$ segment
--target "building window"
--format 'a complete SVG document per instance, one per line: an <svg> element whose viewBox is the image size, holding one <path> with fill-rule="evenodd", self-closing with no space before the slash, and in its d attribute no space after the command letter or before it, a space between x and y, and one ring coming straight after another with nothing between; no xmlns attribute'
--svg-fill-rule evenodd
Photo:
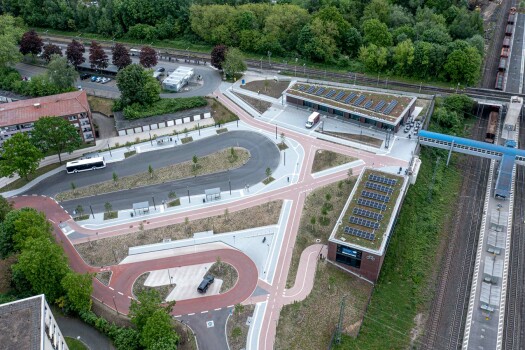
<svg viewBox="0 0 525 350"><path fill-rule="evenodd" d="M360 268L361 262L362 252L359 250L341 245L338 245L337 248L336 258L336 262L342 263L358 269Z"/></svg>
<svg viewBox="0 0 525 350"><path fill-rule="evenodd" d="M333 110L334 114L342 116L344 115L343 111L340 111L335 109Z"/></svg>
<svg viewBox="0 0 525 350"><path fill-rule="evenodd" d="M326 112L328 112L328 107L321 105L319 105L319 110Z"/></svg>
<svg viewBox="0 0 525 350"><path fill-rule="evenodd" d="M313 108L313 103L312 103L308 101L304 101L304 106L311 108Z"/></svg>

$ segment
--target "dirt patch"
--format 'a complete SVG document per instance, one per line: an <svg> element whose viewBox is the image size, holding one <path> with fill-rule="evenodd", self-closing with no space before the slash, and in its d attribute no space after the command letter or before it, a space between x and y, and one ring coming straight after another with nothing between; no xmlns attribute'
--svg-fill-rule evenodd
<svg viewBox="0 0 525 350"><path fill-rule="evenodd" d="M312 167L312 173L318 172L326 169L334 167L357 160L357 158L352 157L338 153L327 150L317 150L314 159Z"/></svg>
<svg viewBox="0 0 525 350"><path fill-rule="evenodd" d="M261 114L265 112L270 108L272 104L269 102L258 99L252 97L237 93L233 92L234 96L235 95Z"/></svg>
<svg viewBox="0 0 525 350"><path fill-rule="evenodd" d="M228 343L231 350L238 350L245 349L249 326L246 325L248 318L252 316L254 311L255 305L242 305L238 304L235 308L234 312L229 318L226 325L227 329L226 331Z"/></svg>
<svg viewBox="0 0 525 350"><path fill-rule="evenodd" d="M267 80L261 80L249 82L244 85L241 85L241 88L265 95L275 98L280 98L283 92L289 87L290 81L278 81L266 79Z"/></svg>
<svg viewBox="0 0 525 350"><path fill-rule="evenodd" d="M210 107L212 116L216 123L220 125L220 124L224 124L228 122L238 120L238 117L228 109L222 104L215 99L211 98L205 98L208 102L208 106Z"/></svg>
<svg viewBox="0 0 525 350"><path fill-rule="evenodd" d="M95 195L140 187L152 185L195 176L209 174L239 167L246 163L251 154L244 148L234 148L235 157L231 157L231 149L226 149L204 157L198 158L196 163L189 161L184 162L157 169L152 169L142 173L120 178L116 181L108 181L78 188L59 193L55 198L59 201L69 200L77 198L87 197Z"/></svg>
<svg viewBox="0 0 525 350"><path fill-rule="evenodd" d="M345 302L343 327L343 333L353 336L357 335L360 323L365 311L367 302L373 286L345 272L325 260L318 263L313 289L309 296L303 301L284 306L280 314L277 330L275 349L282 349L315 350L327 348L336 326L339 318L341 303L345 296Z"/></svg>
<svg viewBox="0 0 525 350"><path fill-rule="evenodd" d="M235 284L237 282L238 276L237 270L231 265L222 261L218 261L211 266L209 270L209 274L213 275L214 277L223 281L219 293L224 293L230 290Z"/></svg>
<svg viewBox="0 0 525 350"><path fill-rule="evenodd" d="M10 280L11 282L12 273L11 266L16 263L17 259L15 255L14 255L4 259L0 260L0 294L5 294L11 291Z"/></svg>
<svg viewBox="0 0 525 350"><path fill-rule="evenodd" d="M115 101L114 100L105 98L88 95L88 102L92 111L95 112L99 112L106 115L107 116L113 115L112 108Z"/></svg>
<svg viewBox="0 0 525 350"><path fill-rule="evenodd" d="M273 201L261 205L248 208L238 211L221 215L193 221L185 220L186 222L148 230L142 230L124 235L105 238L75 245L75 247L86 263L95 266L106 266L115 264L127 256L129 247L162 242L164 238L170 238L176 240L190 238L194 232L200 232L212 230L216 233L222 233L264 226L277 224L279 218L282 205L282 201Z"/></svg>
<svg viewBox="0 0 525 350"><path fill-rule="evenodd" d="M322 133L340 138L375 147L381 147L383 140L364 135L351 134L345 133L334 132L322 131Z"/></svg>
<svg viewBox="0 0 525 350"><path fill-rule="evenodd" d="M158 291L161 298L164 301L171 292L176 285L176 284L169 285L155 286L154 287L148 286L143 285L151 272L146 272L137 278L133 285L132 289L133 297L136 298L139 293L149 290L153 289Z"/></svg>
<svg viewBox="0 0 525 350"><path fill-rule="evenodd" d="M108 286L112 275L112 271L107 271L103 272L98 272L95 276L101 283L107 286Z"/></svg>
<svg viewBox="0 0 525 350"><path fill-rule="evenodd" d="M302 214L298 233L295 244L287 280L287 288L291 288L294 284L301 253L308 246L317 243L316 240L320 239L322 244L327 244L330 235L354 185L355 181L348 183L345 181L341 181L320 188L310 193L306 199ZM326 218L325 225L320 224L320 217ZM326 210L326 215L323 215L323 206Z"/></svg>

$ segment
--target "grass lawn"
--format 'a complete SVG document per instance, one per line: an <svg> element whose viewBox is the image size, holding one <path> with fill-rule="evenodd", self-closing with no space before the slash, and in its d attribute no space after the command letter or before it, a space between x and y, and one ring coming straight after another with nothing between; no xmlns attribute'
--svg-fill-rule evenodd
<svg viewBox="0 0 525 350"><path fill-rule="evenodd" d="M0 187L0 192L4 192L13 190L18 189L22 187L39 176L44 174L65 164L65 161L63 164L55 163L47 165L36 170L35 173L28 175L28 180L21 178L20 178L1 188Z"/></svg>
<svg viewBox="0 0 525 350"><path fill-rule="evenodd" d="M246 324L248 317L252 316L255 306L253 305L241 305L236 305L237 310L229 317L226 326L226 332L228 343L230 350L238 350L245 349L248 332L249 328Z"/></svg>
<svg viewBox="0 0 525 350"><path fill-rule="evenodd" d="M180 204L180 200L181 199L178 198L170 200L167 204L168 207L172 207L179 206Z"/></svg>
<svg viewBox="0 0 525 350"><path fill-rule="evenodd" d="M74 338L68 337L64 337L68 346L69 350L88 350L88 347L87 347L80 341Z"/></svg>
<svg viewBox="0 0 525 350"><path fill-rule="evenodd" d="M112 211L108 212L105 212L104 215L104 220L116 219L118 216L118 212L116 211Z"/></svg>
<svg viewBox="0 0 525 350"><path fill-rule="evenodd" d="M182 144L185 144L193 141L193 139L190 135L190 137L185 137L180 139Z"/></svg>
<svg viewBox="0 0 525 350"><path fill-rule="evenodd" d="M453 166L446 167L442 161L436 172L431 203L428 202L429 187L432 182L435 166L437 151L423 147L421 154L422 165L415 185L410 187L402 208L395 230L391 239L379 280L374 291L358 337L354 338L343 336L342 344L334 349L359 349L363 350L388 349L406 349L411 347L411 333L416 324L417 313L424 312L432 295L433 281L431 281L436 262L436 251L446 223L452 214L450 211L457 199L461 182L460 175Z"/></svg>
<svg viewBox="0 0 525 350"><path fill-rule="evenodd" d="M270 177L269 177L262 181L263 183L263 184L267 185L275 180L271 175Z"/></svg>
<svg viewBox="0 0 525 350"><path fill-rule="evenodd" d="M86 214L82 215L74 217L74 221L81 221L89 219L90 215L89 214Z"/></svg>
<svg viewBox="0 0 525 350"><path fill-rule="evenodd" d="M330 168L334 167L357 160L357 158L352 157L331 151L327 150L317 150L314 159L311 172L313 173L321 171Z"/></svg>
<svg viewBox="0 0 525 350"><path fill-rule="evenodd" d="M88 95L88 101L92 111L96 112L100 112L106 115L107 116L109 116L113 114L112 108L115 101L114 100L105 98Z"/></svg>
<svg viewBox="0 0 525 350"><path fill-rule="evenodd" d="M136 154L136 150L132 150L134 151L129 151L124 153L125 158L128 158Z"/></svg>

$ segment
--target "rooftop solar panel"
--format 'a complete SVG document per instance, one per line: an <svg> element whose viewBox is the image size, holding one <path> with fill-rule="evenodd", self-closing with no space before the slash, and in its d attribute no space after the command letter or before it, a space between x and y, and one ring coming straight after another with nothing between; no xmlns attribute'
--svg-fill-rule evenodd
<svg viewBox="0 0 525 350"><path fill-rule="evenodd" d="M361 208L357 207L356 206L353 210L353 214L368 218L373 219L377 221L381 221L383 219L383 215Z"/></svg>
<svg viewBox="0 0 525 350"><path fill-rule="evenodd" d="M298 90L303 91L306 89L306 86L302 85L301 84L298 88Z"/></svg>
<svg viewBox="0 0 525 350"><path fill-rule="evenodd" d="M366 98L366 96L362 95L360 96L354 101L353 105L356 106L360 105Z"/></svg>
<svg viewBox="0 0 525 350"><path fill-rule="evenodd" d="M345 104L349 104L351 100L357 96L357 94L355 93L351 93L344 101Z"/></svg>
<svg viewBox="0 0 525 350"><path fill-rule="evenodd" d="M374 101L370 100L368 101L364 104L364 108L368 109L372 106L373 102Z"/></svg>
<svg viewBox="0 0 525 350"><path fill-rule="evenodd" d="M392 100L384 110L383 113L386 114L390 114L395 107L397 106L398 102L397 100Z"/></svg>
<svg viewBox="0 0 525 350"><path fill-rule="evenodd" d="M395 185L397 182L397 180L395 179L391 179L373 174L370 174L368 178L368 180L376 182L385 184L391 186Z"/></svg>
<svg viewBox="0 0 525 350"><path fill-rule="evenodd" d="M378 229L380 225L379 224L378 222L374 222L369 220L358 217L352 216L349 217L349 222L352 224L354 224L374 229Z"/></svg>
<svg viewBox="0 0 525 350"><path fill-rule="evenodd" d="M366 187L374 190L390 194L393 193L393 188L381 185L374 182L369 182L368 180L365 185Z"/></svg>
<svg viewBox="0 0 525 350"><path fill-rule="evenodd" d="M336 90L331 90L324 96L327 98L331 98L336 94Z"/></svg>
<svg viewBox="0 0 525 350"><path fill-rule="evenodd" d="M385 211L387 207L385 204L382 204L371 200L360 198L358 198L357 203L357 204L380 210L381 211Z"/></svg>
<svg viewBox="0 0 525 350"><path fill-rule="evenodd" d="M307 93L313 93L313 91L317 88L315 86L311 86L307 91Z"/></svg>
<svg viewBox="0 0 525 350"><path fill-rule="evenodd" d="M364 190L361 192L361 196L363 197L372 199L387 203L388 202L390 201L390 197L388 196L387 196Z"/></svg>
<svg viewBox="0 0 525 350"><path fill-rule="evenodd" d="M334 99L334 100L338 101L342 99L341 98L346 94L344 93L346 92L342 91L338 93Z"/></svg>
<svg viewBox="0 0 525 350"><path fill-rule="evenodd" d="M376 106L374 109L375 112L379 112L383 107L386 103L384 100L381 100Z"/></svg>
<svg viewBox="0 0 525 350"><path fill-rule="evenodd" d="M326 89L322 87L318 89L318 90L315 94L319 96L320 95L321 95Z"/></svg>
<svg viewBox="0 0 525 350"><path fill-rule="evenodd" d="M375 235L374 233L370 233L365 231L350 227L348 227L348 226L344 228L344 233L361 238L363 238L371 241L375 240Z"/></svg>

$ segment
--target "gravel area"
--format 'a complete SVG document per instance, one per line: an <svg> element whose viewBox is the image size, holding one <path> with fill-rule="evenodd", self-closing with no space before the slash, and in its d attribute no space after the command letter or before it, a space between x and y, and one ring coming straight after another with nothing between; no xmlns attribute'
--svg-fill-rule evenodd
<svg viewBox="0 0 525 350"><path fill-rule="evenodd" d="M251 154L244 148L234 148L236 157L231 158L231 149L225 149L207 156L198 159L197 166L191 161L180 163L157 169L153 169L153 173L150 174L145 164L146 172L120 178L116 182L111 180L62 192L55 196L56 200L61 201L69 200L134 188L162 183L179 179L188 178L193 176L209 174L239 167L246 163Z"/></svg>
<svg viewBox="0 0 525 350"><path fill-rule="evenodd" d="M175 224L153 229L140 231L118 236L105 238L75 245L75 247L86 263L95 266L103 266L112 265L119 262L127 256L129 247L162 242L164 238L170 238L174 240L184 239L192 237L193 233L212 230L216 233L222 233L264 226L277 224L281 210L282 205L282 201L273 201L261 205L248 208L238 211L218 216Z"/></svg>

